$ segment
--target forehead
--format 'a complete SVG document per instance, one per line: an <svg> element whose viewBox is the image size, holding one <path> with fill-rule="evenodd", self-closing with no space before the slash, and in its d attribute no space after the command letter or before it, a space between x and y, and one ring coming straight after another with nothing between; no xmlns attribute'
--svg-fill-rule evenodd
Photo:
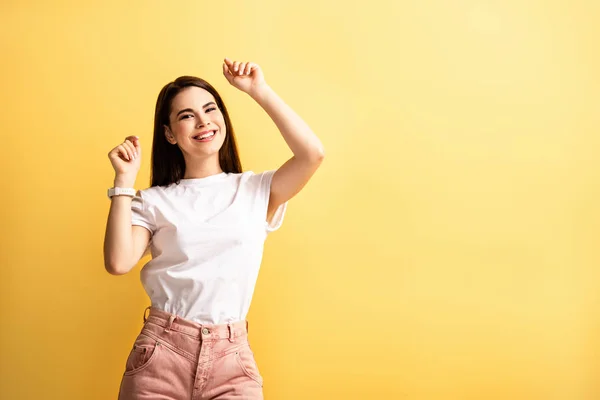
<svg viewBox="0 0 600 400"><path fill-rule="evenodd" d="M213 95L206 90L195 86L192 86L184 89L175 96L172 101L172 112L177 113L180 109L191 108L195 110L201 110L203 106L207 103L216 101Z"/></svg>

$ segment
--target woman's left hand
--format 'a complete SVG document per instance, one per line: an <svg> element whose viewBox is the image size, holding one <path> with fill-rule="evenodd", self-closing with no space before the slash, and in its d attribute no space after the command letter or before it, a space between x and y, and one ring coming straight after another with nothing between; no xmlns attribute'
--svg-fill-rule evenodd
<svg viewBox="0 0 600 400"><path fill-rule="evenodd" d="M230 84L251 96L255 95L266 86L263 73L260 67L256 63L248 62L243 62L233 61L227 58L225 58L223 65L223 74Z"/></svg>

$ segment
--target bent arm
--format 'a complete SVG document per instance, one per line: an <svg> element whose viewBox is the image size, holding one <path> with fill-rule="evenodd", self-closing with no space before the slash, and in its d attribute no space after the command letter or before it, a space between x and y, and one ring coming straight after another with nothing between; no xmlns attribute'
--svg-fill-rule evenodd
<svg viewBox="0 0 600 400"><path fill-rule="evenodd" d="M266 84L262 89L252 96L257 103L264 109L274 122L293 154L275 173L271 185L271 190L267 216L267 221L271 218L279 206L294 197L308 182L322 163L325 154L322 143L305 121Z"/></svg>
<svg viewBox="0 0 600 400"><path fill-rule="evenodd" d="M104 262L107 272L114 275L122 275L130 271L139 261L143 255L151 238L151 232L142 226L132 226L131 196L114 196L111 201L111 205L108 217L104 242Z"/></svg>

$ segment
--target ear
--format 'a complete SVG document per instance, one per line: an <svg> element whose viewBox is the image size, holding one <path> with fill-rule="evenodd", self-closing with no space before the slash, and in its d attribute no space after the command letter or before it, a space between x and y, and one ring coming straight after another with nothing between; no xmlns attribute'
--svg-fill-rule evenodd
<svg viewBox="0 0 600 400"><path fill-rule="evenodd" d="M177 142L174 135L173 134L170 129L167 125L163 125L165 129L164 131L166 139L169 143L175 145Z"/></svg>

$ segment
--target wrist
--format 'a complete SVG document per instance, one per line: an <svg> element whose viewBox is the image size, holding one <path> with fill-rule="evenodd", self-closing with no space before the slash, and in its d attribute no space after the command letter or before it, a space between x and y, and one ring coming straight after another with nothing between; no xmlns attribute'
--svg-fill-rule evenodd
<svg viewBox="0 0 600 400"><path fill-rule="evenodd" d="M135 189L133 188L124 188L117 187L113 188L109 188L107 192L107 196L111 199L116 196L124 196L128 197L133 198L135 197L137 193Z"/></svg>
<svg viewBox="0 0 600 400"><path fill-rule="evenodd" d="M114 180L114 187L127 188L131 188L134 186L135 180L135 176L131 177L132 176L116 176Z"/></svg>
<svg viewBox="0 0 600 400"><path fill-rule="evenodd" d="M260 102L265 100L268 95L272 92L272 89L266 82L255 89L251 92L249 94L254 100L260 103Z"/></svg>

